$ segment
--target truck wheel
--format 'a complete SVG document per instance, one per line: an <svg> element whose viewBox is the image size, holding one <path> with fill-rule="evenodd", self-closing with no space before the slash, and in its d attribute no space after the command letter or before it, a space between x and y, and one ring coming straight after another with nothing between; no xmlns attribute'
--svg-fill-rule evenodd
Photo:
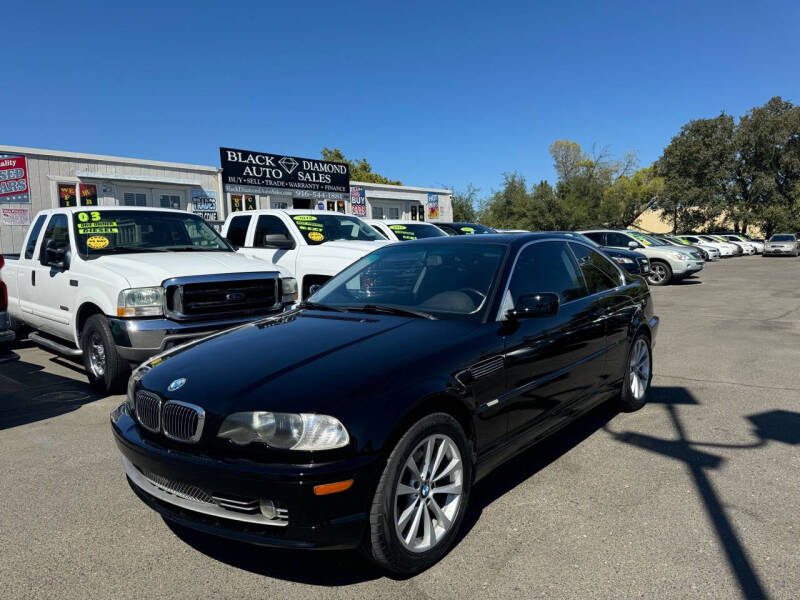
<svg viewBox="0 0 800 600"><path fill-rule="evenodd" d="M669 265L665 262L658 260L650 262L650 270L647 277L647 280L650 285L657 286L667 285L672 278L672 271Z"/></svg>
<svg viewBox="0 0 800 600"><path fill-rule="evenodd" d="M373 561L391 572L406 574L417 573L431 566L443 557L455 541L462 522L470 495L472 480L472 460L470 445L462 428L452 416L444 413L434 413L421 418L400 439L390 455L375 492L369 518L368 533L361 550Z"/></svg>
<svg viewBox="0 0 800 600"><path fill-rule="evenodd" d="M92 388L99 392L108 393L115 393L124 389L126 384L130 368L128 362L119 357L106 317L100 314L90 316L81 334L81 346L83 350L83 362Z"/></svg>

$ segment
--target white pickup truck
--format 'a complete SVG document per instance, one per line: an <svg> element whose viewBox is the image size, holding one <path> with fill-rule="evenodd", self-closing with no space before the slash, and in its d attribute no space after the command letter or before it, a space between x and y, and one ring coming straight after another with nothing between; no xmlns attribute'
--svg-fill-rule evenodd
<svg viewBox="0 0 800 600"><path fill-rule="evenodd" d="M319 286L361 257L388 243L381 235L358 217L329 211L273 209L238 212L229 215L223 226L222 235L242 254L286 268L297 280L300 290L300 297L305 300Z"/></svg>
<svg viewBox="0 0 800 600"><path fill-rule="evenodd" d="M82 357L91 384L101 391L114 391L123 388L131 366L179 344L258 318L262 315L281 311L297 299L297 282L283 269L241 256L198 216L178 210L121 207L51 209L39 213L28 232L17 260L7 258L2 277L8 288L8 301L12 327L18 334L29 329L29 339L58 353Z"/></svg>

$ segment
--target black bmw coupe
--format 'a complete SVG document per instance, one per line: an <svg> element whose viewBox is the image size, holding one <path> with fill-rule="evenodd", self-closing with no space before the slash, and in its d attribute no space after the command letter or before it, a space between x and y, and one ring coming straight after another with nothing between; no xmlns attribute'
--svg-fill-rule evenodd
<svg viewBox="0 0 800 600"><path fill-rule="evenodd" d="M391 571L413 574L438 561L455 541L475 482L495 467L602 402L613 399L623 411L642 407L652 375L652 350L658 323L646 281L624 271L585 242L560 233L433 238L384 246L352 264L294 310L232 329L169 351L145 363L131 376L127 400L111 414L112 428L131 488L142 500L169 520L209 533L268 546L299 548L361 548L370 558Z"/></svg>

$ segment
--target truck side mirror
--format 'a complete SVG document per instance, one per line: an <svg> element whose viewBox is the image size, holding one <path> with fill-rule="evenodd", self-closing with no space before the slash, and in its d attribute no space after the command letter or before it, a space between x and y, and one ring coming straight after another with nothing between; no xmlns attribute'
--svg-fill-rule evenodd
<svg viewBox="0 0 800 600"><path fill-rule="evenodd" d="M265 234L263 238L263 242L262 246L267 248L282 249L295 249L295 242L286 235L284 234Z"/></svg>
<svg viewBox="0 0 800 600"><path fill-rule="evenodd" d="M69 268L69 247L65 245L58 245L55 240L51 239L46 242L45 250L44 265L49 266L56 269L65 270Z"/></svg>

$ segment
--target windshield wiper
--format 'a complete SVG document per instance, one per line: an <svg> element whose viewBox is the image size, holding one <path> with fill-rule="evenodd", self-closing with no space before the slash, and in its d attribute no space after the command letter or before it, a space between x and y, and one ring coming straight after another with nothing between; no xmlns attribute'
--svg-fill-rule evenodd
<svg viewBox="0 0 800 600"><path fill-rule="evenodd" d="M325 311L340 312L347 312L343 309L334 306L316 303L314 302L304 301L298 304L298 308L305 309L309 309Z"/></svg>
<svg viewBox="0 0 800 600"><path fill-rule="evenodd" d="M115 246L99 249L94 251L93 254L114 253L125 253L148 252L166 252L166 250L155 248L147 248L132 246Z"/></svg>
<svg viewBox="0 0 800 600"><path fill-rule="evenodd" d="M414 310L387 305L366 304L362 306L352 307L348 306L345 310L359 311L369 313L377 313L392 314L402 316L407 316L432 320L436 320L436 317L428 313Z"/></svg>

